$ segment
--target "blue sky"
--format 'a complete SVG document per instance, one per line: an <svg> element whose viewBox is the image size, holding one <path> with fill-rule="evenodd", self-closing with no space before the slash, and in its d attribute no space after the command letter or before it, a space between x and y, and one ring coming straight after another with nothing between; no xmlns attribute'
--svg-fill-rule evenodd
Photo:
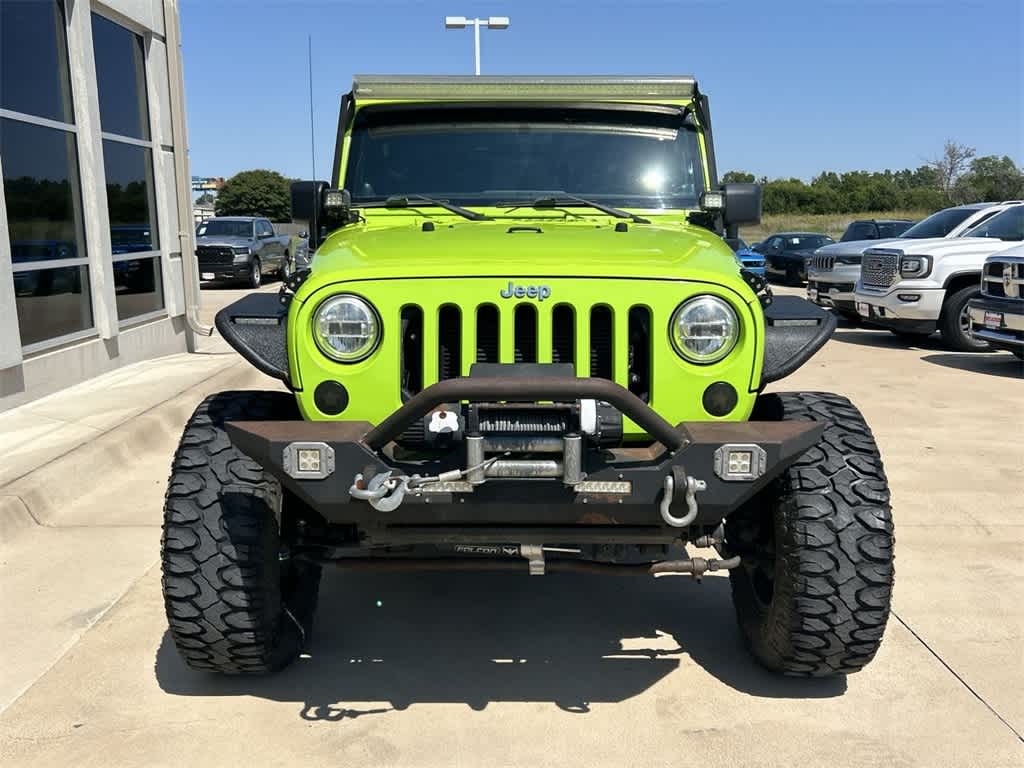
<svg viewBox="0 0 1024 768"><path fill-rule="evenodd" d="M246 168L265 167L302 179L311 177L307 36L312 34L317 177L329 179L339 98L356 72L473 74L472 30L444 31L443 15L510 15L510 29L481 32L483 74L694 74L711 100L719 170L742 169L761 175L809 178L821 171L915 167L939 152L946 137L976 147L979 154L1007 154L1024 164L1024 4L1017 0L729 0L679 0L675 2L520 0L499 2L383 0L182 0L181 10L192 165L194 175L226 177Z"/></svg>

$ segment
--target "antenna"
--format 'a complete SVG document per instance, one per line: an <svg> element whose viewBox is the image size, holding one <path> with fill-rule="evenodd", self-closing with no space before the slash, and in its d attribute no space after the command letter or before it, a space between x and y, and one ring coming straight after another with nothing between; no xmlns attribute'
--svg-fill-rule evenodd
<svg viewBox="0 0 1024 768"><path fill-rule="evenodd" d="M312 37L309 33L307 50L309 95L310 133L311 137L311 162L312 174L311 178L315 183L317 179L316 166L313 88L312 47ZM313 204L312 209L313 217L310 223L309 240L314 250L319 244L319 231L317 219L317 213L319 207L317 197L319 193L318 185L312 184Z"/></svg>

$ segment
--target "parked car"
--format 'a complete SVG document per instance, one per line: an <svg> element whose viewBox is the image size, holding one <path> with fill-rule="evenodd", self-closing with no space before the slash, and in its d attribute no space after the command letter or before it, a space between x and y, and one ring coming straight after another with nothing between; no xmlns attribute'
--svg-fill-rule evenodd
<svg viewBox="0 0 1024 768"><path fill-rule="evenodd" d="M788 284L799 285L807 279L807 261L818 248L836 242L830 237L819 233L799 232L785 232L770 236L757 246L757 252L765 257L766 272L769 276L782 277Z"/></svg>
<svg viewBox="0 0 1024 768"><path fill-rule="evenodd" d="M865 240L877 240L901 237L905 231L915 223L911 220L899 219L866 219L852 221L847 227L839 242L845 242Z"/></svg>
<svg viewBox="0 0 1024 768"><path fill-rule="evenodd" d="M975 341L985 343L994 348L1009 351L1024 361L1024 246L1018 246L989 257L984 263L980 287L980 297L969 300L970 335Z"/></svg>
<svg viewBox="0 0 1024 768"><path fill-rule="evenodd" d="M864 255L861 276L855 291L856 309L865 322L887 328L898 335L921 338L939 330L946 345L958 351L976 351L989 348L986 342L971 335L971 321L968 309L970 300L979 296L983 265L987 257L1009 249L1024 239L1024 204L1015 204L970 230L962 237L950 240L944 238L902 241L891 245L868 249Z"/></svg>
<svg viewBox="0 0 1024 768"><path fill-rule="evenodd" d="M264 274L277 274L284 280L294 271L290 252L291 240L290 235L278 235L269 219L257 217L215 217L201 223L197 229L197 255L201 281L244 281L252 288L260 287Z"/></svg>
<svg viewBox="0 0 1024 768"><path fill-rule="evenodd" d="M733 250L743 269L763 277L765 276L765 258L760 254L753 250L740 238L726 238L725 241Z"/></svg>
<svg viewBox="0 0 1024 768"><path fill-rule="evenodd" d="M898 239L842 241L820 248L808 262L808 299L822 306L831 308L850 319L859 319L855 305L854 288L860 276L862 256L866 249L884 244L888 245L910 239L944 238L949 239L960 237L971 229L1015 203L1010 201L1002 203L981 203L952 207L937 212L907 229Z"/></svg>

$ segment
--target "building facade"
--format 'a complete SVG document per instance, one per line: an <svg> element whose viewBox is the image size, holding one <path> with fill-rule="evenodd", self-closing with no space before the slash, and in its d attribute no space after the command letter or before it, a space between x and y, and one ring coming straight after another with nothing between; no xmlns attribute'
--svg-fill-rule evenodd
<svg viewBox="0 0 1024 768"><path fill-rule="evenodd" d="M0 234L0 412L123 365L189 349L193 341L187 317L199 292L193 269L183 268L182 255L193 247L176 0L0 0Z"/></svg>

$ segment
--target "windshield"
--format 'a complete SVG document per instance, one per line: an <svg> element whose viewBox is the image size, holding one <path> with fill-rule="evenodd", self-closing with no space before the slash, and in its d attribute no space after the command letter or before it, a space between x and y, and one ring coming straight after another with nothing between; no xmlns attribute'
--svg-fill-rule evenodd
<svg viewBox="0 0 1024 768"><path fill-rule="evenodd" d="M883 222L869 221L851 222L842 237L840 242L901 237L906 230L912 225L910 221L889 221Z"/></svg>
<svg viewBox="0 0 1024 768"><path fill-rule="evenodd" d="M832 239L826 236L814 235L800 235L796 236L788 236L784 238L783 250L788 251L794 251L811 249L815 249L834 242Z"/></svg>
<svg viewBox="0 0 1024 768"><path fill-rule="evenodd" d="M901 237L906 230L911 226L911 222L881 222L877 224L879 237L880 239Z"/></svg>
<svg viewBox="0 0 1024 768"><path fill-rule="evenodd" d="M251 238L253 231L253 226L252 222L242 221L220 220L210 220L201 224L197 231L197 236L209 236L228 237Z"/></svg>
<svg viewBox="0 0 1024 768"><path fill-rule="evenodd" d="M965 237L977 237L996 238L1008 241L1024 241L1024 206L1016 206L1006 210L967 232Z"/></svg>
<svg viewBox="0 0 1024 768"><path fill-rule="evenodd" d="M551 107L538 108L513 107L498 109L479 107L421 108L365 108L358 113L352 134L345 186L351 191L353 204L379 202L389 197L422 194L463 205L492 205L524 203L546 196L572 195L614 206L654 209L669 208L697 208L705 184L696 128L686 124L679 110L647 111Z"/></svg>
<svg viewBox="0 0 1024 768"><path fill-rule="evenodd" d="M951 208L933 214L904 231L901 237L910 239L941 238L947 235L969 217L977 212L975 209L963 208Z"/></svg>

